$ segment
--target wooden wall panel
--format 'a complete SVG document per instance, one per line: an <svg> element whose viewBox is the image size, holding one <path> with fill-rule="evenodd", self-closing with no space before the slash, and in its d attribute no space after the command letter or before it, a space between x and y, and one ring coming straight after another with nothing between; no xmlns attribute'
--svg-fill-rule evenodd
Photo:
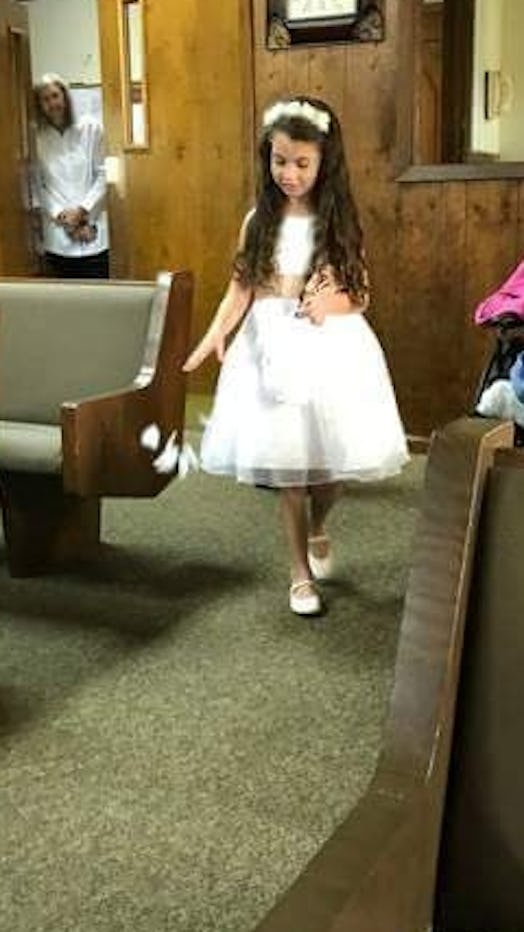
<svg viewBox="0 0 524 932"><path fill-rule="evenodd" d="M464 222L466 228L467 246L464 264L464 296L465 326L471 312L481 299L508 275L518 260L517 239L519 224L519 181L491 181L487 182L469 182L467 188L467 198ZM464 360L463 371L465 378L491 350L491 340L476 328L471 328L468 332L468 339L464 341L463 356Z"/></svg>
<svg viewBox="0 0 524 932"><path fill-rule="evenodd" d="M150 116L150 151L123 154L125 176L121 193L112 190L110 203L115 251L126 259L116 271L131 277L151 277L161 268L190 268L196 276L196 287L193 338L197 338L208 324L227 280L241 218L252 198L252 118L247 101L252 98L251 40L249 6L240 0L225 4L207 4L204 17L197 0L146 0L146 51ZM109 153L122 156L122 130L116 0L99 0L105 114ZM216 369L209 365L194 375L193 389L209 388Z"/></svg>
<svg viewBox="0 0 524 932"><path fill-rule="evenodd" d="M419 402L420 386L426 382L435 386L440 384L443 378L449 382L449 356L452 349L448 336L449 324L445 317L446 309L443 305L441 283L437 268L429 263L421 262L421 257L428 255L439 256L443 218L441 190L430 185L415 185L403 192L399 206L399 226L404 234L399 238L397 260L396 321L386 320L383 338L387 348L390 333L394 334L389 358L396 380L399 401L406 423L411 427ZM441 419L445 400L439 391L431 399L432 416Z"/></svg>
<svg viewBox="0 0 524 932"><path fill-rule="evenodd" d="M253 0L255 34L255 111L259 122L261 111L270 100L292 91L323 97L336 108L342 121L356 200L361 212L372 281L373 305L369 317L385 348L397 390L405 423L412 434L425 434L469 408L476 383L490 346L490 339L471 324L474 305L506 275L524 251L524 183L517 181L407 184L396 181L395 166L399 84L399 59L412 54L413 36L406 21L403 0L387 0L386 41L381 44L279 51L265 49L265 0ZM410 111L411 102L404 100L405 110Z"/></svg>
<svg viewBox="0 0 524 932"><path fill-rule="evenodd" d="M197 0L167 0L162 4L146 0L151 118L151 149L148 155L128 154L124 156L126 171L120 194L112 191L113 238L128 275L152 275L159 267L186 265L194 270L197 279L194 338L204 330L226 281L240 218L253 200L254 144L264 107L283 94L309 93L331 102L341 118L357 202L361 213L372 280L373 304L369 315L387 353L406 424L411 433L424 434L467 409L489 346L489 339L470 324L475 303L499 282L517 260L524 247L524 184L518 181L399 184L395 172L399 100L407 114L412 106L399 82L399 61L414 56L414 35L401 0L388 0L386 7L386 41L376 45L316 47L268 52L265 43L266 0L237 0L225 5L207 5L205 24ZM99 0L106 113L110 151L121 152L119 81L114 1ZM211 389L217 369L209 364L192 382L197 390ZM176 20L176 29L165 25Z"/></svg>
<svg viewBox="0 0 524 932"><path fill-rule="evenodd" d="M468 246L467 237L467 226L465 222L467 199L467 186L465 182L440 184L442 202L438 278L439 305L436 310L445 344L442 348L445 365L442 375L442 383L447 386L445 396L445 407L436 423L442 423L442 417L446 417L448 407L458 412L468 409L473 400L473 396L477 381L476 369L485 351L486 345L486 336L471 325L471 308L466 306L465 283L464 276ZM472 359L469 369L466 363L469 344L475 340L479 340L476 350L476 358Z"/></svg>

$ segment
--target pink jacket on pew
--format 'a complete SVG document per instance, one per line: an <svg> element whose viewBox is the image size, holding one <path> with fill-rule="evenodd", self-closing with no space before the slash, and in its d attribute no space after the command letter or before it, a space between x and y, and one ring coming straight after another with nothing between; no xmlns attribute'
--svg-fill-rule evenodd
<svg viewBox="0 0 524 932"><path fill-rule="evenodd" d="M478 305L474 314L474 320L477 325L484 325L494 322L497 318L506 313L513 313L524 321L524 260L517 267L506 281L493 293Z"/></svg>

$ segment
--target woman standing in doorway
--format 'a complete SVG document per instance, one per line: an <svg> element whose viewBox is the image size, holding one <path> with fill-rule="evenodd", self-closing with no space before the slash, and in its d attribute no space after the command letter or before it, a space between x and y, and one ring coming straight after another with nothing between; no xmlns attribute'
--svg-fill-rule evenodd
<svg viewBox="0 0 524 932"><path fill-rule="evenodd" d="M89 116L75 121L71 96L66 84L58 75L48 74L34 88L34 102L37 126L36 147L36 168L33 189L33 206L39 210L41 215L46 275L59 278L109 278L109 244L102 126Z"/></svg>

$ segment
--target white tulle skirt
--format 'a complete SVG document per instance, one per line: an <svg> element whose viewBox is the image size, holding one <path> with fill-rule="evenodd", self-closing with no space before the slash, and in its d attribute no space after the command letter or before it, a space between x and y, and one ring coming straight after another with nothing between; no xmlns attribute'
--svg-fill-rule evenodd
<svg viewBox="0 0 524 932"><path fill-rule="evenodd" d="M201 444L201 466L208 473L232 476L243 482L277 487L302 486L346 480L377 480L396 474L408 460L406 441L385 359L380 344L364 317L360 314L330 315L320 327L297 315L297 300L273 297L256 300L226 354L218 382L214 404Z"/></svg>

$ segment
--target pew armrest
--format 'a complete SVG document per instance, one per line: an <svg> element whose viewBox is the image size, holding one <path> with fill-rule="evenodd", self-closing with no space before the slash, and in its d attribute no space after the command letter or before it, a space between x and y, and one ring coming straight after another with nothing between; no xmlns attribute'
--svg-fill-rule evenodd
<svg viewBox="0 0 524 932"><path fill-rule="evenodd" d="M163 489L170 477L158 476L151 465L151 455L141 448L139 439L142 428L156 419L155 395L147 388L132 388L117 393L63 404L61 410L63 461L62 471L65 492L85 496L129 496L133 497L154 496ZM183 431L183 412L177 419L177 430Z"/></svg>
<svg viewBox="0 0 524 932"><path fill-rule="evenodd" d="M184 428L186 376L181 369L188 350L193 279L189 273L182 272L174 275L166 286L164 297L160 294L158 312L154 317L142 368L134 383L123 390L100 396L65 402L61 407L63 458L63 479L65 491L79 495L141 497L157 495L168 483L173 474L158 475L152 465L153 455L140 447L140 433L148 424L157 423L163 444L175 429L180 439Z"/></svg>

